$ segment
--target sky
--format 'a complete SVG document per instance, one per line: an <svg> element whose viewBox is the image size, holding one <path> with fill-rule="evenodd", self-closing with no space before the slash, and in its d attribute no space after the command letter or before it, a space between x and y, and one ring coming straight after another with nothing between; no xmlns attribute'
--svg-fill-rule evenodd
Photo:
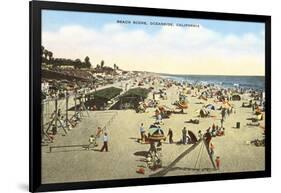
<svg viewBox="0 0 281 193"><path fill-rule="evenodd" d="M44 10L42 14L42 45L47 49L53 52L54 57L60 58L83 59L89 55L91 63L94 67L104 59L106 66L112 66L116 63L121 69L128 70L135 70L174 74L193 74L216 75L247 75L264 76L265 72L265 28L264 23L227 21L218 20L196 19L163 17L139 16L120 14L91 13L81 12ZM133 21L136 21L147 24L134 24ZM168 25L156 25L160 23L170 24Z"/></svg>

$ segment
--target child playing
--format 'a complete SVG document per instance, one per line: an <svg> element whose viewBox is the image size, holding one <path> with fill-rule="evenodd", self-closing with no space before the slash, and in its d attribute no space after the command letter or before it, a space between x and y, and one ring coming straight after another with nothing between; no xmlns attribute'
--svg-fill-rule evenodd
<svg viewBox="0 0 281 193"><path fill-rule="evenodd" d="M95 139L94 135L91 135L89 139L89 144L87 149L88 149L89 151L91 146L95 147L96 146Z"/></svg>

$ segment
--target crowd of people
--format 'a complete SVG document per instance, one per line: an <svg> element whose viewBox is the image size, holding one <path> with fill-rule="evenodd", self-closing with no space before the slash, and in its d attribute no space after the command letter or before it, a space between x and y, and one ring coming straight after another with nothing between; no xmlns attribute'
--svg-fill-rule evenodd
<svg viewBox="0 0 281 193"><path fill-rule="evenodd" d="M181 131L182 135L180 139L175 143L174 138L174 134L173 129L169 128L166 136L165 139L157 141L153 140L150 140L148 136L146 135L146 131L145 127L143 123L142 122L139 128L140 136L140 137L137 142L143 143L150 144L150 147L148 151L148 155L146 159L149 164L153 163L152 162L153 157L157 157L153 159L158 163L162 162L161 161L161 160L162 141L166 141L166 138L168 138L168 143L171 144L184 144L182 145L190 144L194 144L202 140L205 140L207 145L208 145L208 151L212 158L216 164L216 168L219 169L221 163L220 156L216 155L215 152L215 146L213 142L211 142L211 138L223 136L225 135L225 128L218 125L213 124L212 126L207 128L205 132L202 132L202 130L198 130L198 132L197 137L192 131L188 130L185 126ZM155 125L160 128L159 123ZM155 169L155 164L153 168Z"/></svg>

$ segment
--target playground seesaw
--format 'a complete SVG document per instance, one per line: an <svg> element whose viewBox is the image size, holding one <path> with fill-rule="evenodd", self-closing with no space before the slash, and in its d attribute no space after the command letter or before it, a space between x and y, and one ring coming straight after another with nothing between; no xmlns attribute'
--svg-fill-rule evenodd
<svg viewBox="0 0 281 193"><path fill-rule="evenodd" d="M82 144L78 145L68 145L54 146L50 146L49 149L50 154L51 153L53 149L68 148L73 148L80 147L84 149L84 150L88 149L89 145L87 144L80 145Z"/></svg>

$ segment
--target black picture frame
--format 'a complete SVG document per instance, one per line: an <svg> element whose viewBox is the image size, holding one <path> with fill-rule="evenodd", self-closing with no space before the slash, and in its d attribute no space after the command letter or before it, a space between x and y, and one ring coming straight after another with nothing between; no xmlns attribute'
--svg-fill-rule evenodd
<svg viewBox="0 0 281 193"><path fill-rule="evenodd" d="M211 12L178 10L151 8L133 7L115 6L57 2L37 1L31 1L30 4L30 62L30 98L29 102L30 112L29 119L30 125L30 138L29 151L30 157L29 192L48 191L73 190L84 189L118 187L144 185L176 183L205 181L224 180L237 179L254 178L271 177L271 17L263 15L255 15ZM41 184L41 137L40 124L41 118L40 114L41 110L41 96L40 92L41 86L41 57L40 53L41 45L41 14L42 10L63 10L85 12L91 12L112 13L138 15L161 16L188 18L240 21L261 22L265 24L265 90L266 94L265 113L266 117L265 126L266 141L265 162L265 171L231 173L211 174L183 176L162 177L135 179L97 181L48 184Z"/></svg>

